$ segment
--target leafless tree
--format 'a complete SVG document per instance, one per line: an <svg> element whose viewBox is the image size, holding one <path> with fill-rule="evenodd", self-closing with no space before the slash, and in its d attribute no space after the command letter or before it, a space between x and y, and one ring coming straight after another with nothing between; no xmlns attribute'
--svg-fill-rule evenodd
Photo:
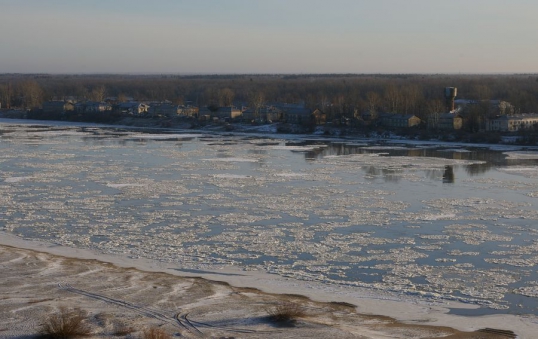
<svg viewBox="0 0 538 339"><path fill-rule="evenodd" d="M127 101L127 98L125 94L121 93L119 93L117 97L117 101L118 103L122 103Z"/></svg>
<svg viewBox="0 0 538 339"><path fill-rule="evenodd" d="M219 101L219 105L223 107L228 107L233 105L233 101L235 96L234 92L229 88L223 88L225 89L221 89L218 91Z"/></svg>
<svg viewBox="0 0 538 339"><path fill-rule="evenodd" d="M381 99L379 95L375 92L370 91L366 93L366 98L368 105L368 110L370 114L371 114L373 118L377 113L378 108L381 102Z"/></svg>
<svg viewBox="0 0 538 339"><path fill-rule="evenodd" d="M73 95L74 94L77 98L77 100L82 101L87 100L89 97L89 92L87 87L80 83L78 83L74 85L73 88L71 95Z"/></svg>
<svg viewBox="0 0 538 339"><path fill-rule="evenodd" d="M346 108L345 101L346 103L345 96L342 94L338 94L334 99L334 100L333 104L335 109L338 116L339 117L344 117L345 109Z"/></svg>
<svg viewBox="0 0 538 339"><path fill-rule="evenodd" d="M443 101L442 101L438 99L434 99L436 100L430 100L427 104L427 110L428 126L431 128L437 128L438 126L440 113L441 115L446 109L444 104Z"/></svg>
<svg viewBox="0 0 538 339"><path fill-rule="evenodd" d="M40 106L43 100L43 91L40 85L34 80L27 80L20 83L18 87L19 87L19 94L22 99L22 103L25 108L32 108Z"/></svg>
<svg viewBox="0 0 538 339"><path fill-rule="evenodd" d="M105 98L106 89L104 85L100 85L92 89L90 96L91 100L99 102L102 102Z"/></svg>
<svg viewBox="0 0 538 339"><path fill-rule="evenodd" d="M417 109L420 101L422 97L422 94L418 86L414 85L403 86L401 93L403 105L402 106L403 113L406 114L412 113L413 114L417 114Z"/></svg>
<svg viewBox="0 0 538 339"><path fill-rule="evenodd" d="M263 107L265 103L265 96L263 92L259 91L252 94L251 93L250 100L250 104L254 109L254 116L255 120L258 120L260 116L260 112Z"/></svg>
<svg viewBox="0 0 538 339"><path fill-rule="evenodd" d="M472 89L472 93L471 95L477 100L488 100L492 98L492 92L490 88L486 85L474 85Z"/></svg>
<svg viewBox="0 0 538 339"><path fill-rule="evenodd" d="M394 113L398 112L401 106L401 94L397 87L393 84L389 84L386 88L384 93L384 97L388 112Z"/></svg>
<svg viewBox="0 0 538 339"><path fill-rule="evenodd" d="M0 85L0 104L3 106L1 107L10 108L11 96L9 90L9 85L5 84L7 85Z"/></svg>
<svg viewBox="0 0 538 339"><path fill-rule="evenodd" d="M214 87L209 87L204 90L203 95L203 99L202 101L207 105L212 105L217 106L219 101L218 95L218 91L216 91Z"/></svg>

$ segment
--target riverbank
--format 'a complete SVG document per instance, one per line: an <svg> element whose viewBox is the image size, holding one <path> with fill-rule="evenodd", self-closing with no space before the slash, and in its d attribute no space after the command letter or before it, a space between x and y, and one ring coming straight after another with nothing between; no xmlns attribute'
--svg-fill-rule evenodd
<svg viewBox="0 0 538 339"><path fill-rule="evenodd" d="M520 338L533 338L538 329L538 318L531 316L500 315L477 317L462 317L448 314L449 307L473 307L454 303L436 303L409 299L399 299L389 295L377 295L371 291L343 287L325 288L312 284L261 273L227 270L211 272L185 271L178 266L151 261L100 254L92 251L63 247L36 241L27 241L2 232L0 243L0 338L30 337L36 334L42 321L62 305L70 309L78 307L88 312L87 318L95 338L111 336L121 327L132 329L131 335L137 335L150 326L158 326L172 335L178 333L186 337L200 337L269 338L280 337L341 338L504 338L508 337L477 330L492 328L514 331ZM292 302L300 305L306 313L292 326L278 326L267 319L268 309L284 302ZM188 316L192 327L181 326L181 316Z"/></svg>
<svg viewBox="0 0 538 339"><path fill-rule="evenodd" d="M513 138L505 138L511 142L494 143L451 141L435 139L421 140L390 134L378 135L374 133L367 136L360 134L340 133L340 128L333 128L332 132L325 133L326 127L317 129L311 133L304 133L303 129L297 129L290 133L279 131L279 123L260 125L234 124L232 130L224 125L210 124L204 126L198 125L193 126L190 122L185 121L164 125L160 121L143 118L124 118L116 123L110 124L49 120L15 119L0 116L0 123L11 124L55 126L124 129L136 131L143 131L153 133L193 133L222 135L251 136L290 140L315 141L315 140L340 142L363 141L369 142L408 145L447 146L453 146L473 148L486 148L511 151L520 150L538 151L538 146L514 144Z"/></svg>

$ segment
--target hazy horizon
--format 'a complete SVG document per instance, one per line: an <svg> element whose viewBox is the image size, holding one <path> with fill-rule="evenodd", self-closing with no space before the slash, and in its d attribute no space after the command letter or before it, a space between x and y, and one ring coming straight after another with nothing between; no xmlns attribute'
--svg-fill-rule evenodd
<svg viewBox="0 0 538 339"><path fill-rule="evenodd" d="M282 0L260 1L241 0L213 1L159 0L150 3L140 0L116 0L112 2L101 0L71 2L66 0L0 0L0 28L5 34L0 35L0 73L67 74L109 74L140 75L163 74L186 75L236 74L531 74L538 73L538 45L533 43L538 26L533 16L538 12L538 3L530 0L456 0L448 2L425 0L336 0L331 2L319 0Z"/></svg>
<svg viewBox="0 0 538 339"><path fill-rule="evenodd" d="M444 73L440 72L434 73L412 73L400 72L386 73L382 72L360 73L340 73L336 72L328 73L317 73L313 72L307 73L296 73L292 72L286 73L238 73L216 72L127 72L0 72L0 75L31 75L40 76L40 75L63 76L125 76L205 76L209 77L214 76L321 76L374 76L396 76L400 75L405 76L440 76L444 75L451 76L500 76L513 75L517 76L534 75L538 75L538 72L509 72L457 73Z"/></svg>

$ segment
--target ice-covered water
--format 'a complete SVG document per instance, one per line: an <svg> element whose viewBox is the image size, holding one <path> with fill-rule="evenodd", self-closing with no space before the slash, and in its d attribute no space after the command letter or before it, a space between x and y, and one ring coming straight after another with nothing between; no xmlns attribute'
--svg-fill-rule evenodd
<svg viewBox="0 0 538 339"><path fill-rule="evenodd" d="M262 270L299 279L385 290L425 297L465 301L514 313L537 313L538 279L536 268L538 261L538 152L477 149L449 146L416 145L409 147L365 140L333 143L320 140L272 140L256 137L191 134L153 134L108 128L0 124L0 229L26 238L47 240L64 245L97 249L103 252L155 259L176 264L185 269L206 269L234 265L247 270Z"/></svg>

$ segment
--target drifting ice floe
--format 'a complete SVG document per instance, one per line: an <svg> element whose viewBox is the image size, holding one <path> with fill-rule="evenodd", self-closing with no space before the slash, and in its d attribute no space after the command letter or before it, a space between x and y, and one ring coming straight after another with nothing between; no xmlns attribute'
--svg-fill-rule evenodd
<svg viewBox="0 0 538 339"><path fill-rule="evenodd" d="M228 158L221 158L205 159L201 159L202 161L215 162L258 162L258 160L257 159L247 158L234 157L230 157Z"/></svg>
<svg viewBox="0 0 538 339"><path fill-rule="evenodd" d="M9 183L16 183L18 182L31 180L34 178L29 176L24 176L22 177L11 177L4 179L4 182Z"/></svg>
<svg viewBox="0 0 538 339"><path fill-rule="evenodd" d="M133 187L145 187L145 185L141 184L127 184L129 183L121 184L107 183L106 187L116 188Z"/></svg>
<svg viewBox="0 0 538 339"><path fill-rule="evenodd" d="M200 134L147 134L140 133L136 134L132 134L128 135L127 134L128 138L140 139L155 140L164 140L185 139L190 139L197 138L203 136Z"/></svg>
<svg viewBox="0 0 538 339"><path fill-rule="evenodd" d="M313 151L320 148L324 148L328 146L325 145L311 145L307 146L272 146L271 148L274 150L285 150L299 152L306 152Z"/></svg>

